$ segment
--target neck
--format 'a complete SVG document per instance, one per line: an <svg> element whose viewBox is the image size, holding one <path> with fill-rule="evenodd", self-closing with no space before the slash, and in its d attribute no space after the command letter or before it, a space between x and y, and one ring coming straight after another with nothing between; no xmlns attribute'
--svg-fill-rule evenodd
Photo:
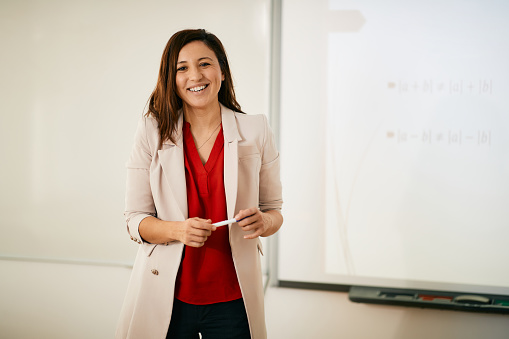
<svg viewBox="0 0 509 339"><path fill-rule="evenodd" d="M200 130L207 130L216 127L221 120L221 111L219 103L217 103L217 106L210 108L203 108L205 109L184 107L183 111L185 120L190 123L190 124L195 131Z"/></svg>

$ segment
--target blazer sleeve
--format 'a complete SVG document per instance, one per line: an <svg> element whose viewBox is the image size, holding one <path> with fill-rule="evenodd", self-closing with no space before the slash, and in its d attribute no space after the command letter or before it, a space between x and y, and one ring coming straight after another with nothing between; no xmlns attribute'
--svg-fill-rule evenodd
<svg viewBox="0 0 509 339"><path fill-rule="evenodd" d="M274 135L269 125L266 116L262 115L264 123L263 148L262 151L262 162L260 171L259 196L259 207L261 211L274 210L281 210L282 204L282 187L280 179L280 158L275 143Z"/></svg>
<svg viewBox="0 0 509 339"><path fill-rule="evenodd" d="M127 169L126 196L125 197L125 216L127 224L127 229L131 239L140 244L144 242L139 233L139 225L142 220L149 216L156 216L156 211L150 185L150 168L152 160L152 154L147 135L147 131L148 125L152 123L144 116L138 124L135 135L133 148L128 161L126 165Z"/></svg>

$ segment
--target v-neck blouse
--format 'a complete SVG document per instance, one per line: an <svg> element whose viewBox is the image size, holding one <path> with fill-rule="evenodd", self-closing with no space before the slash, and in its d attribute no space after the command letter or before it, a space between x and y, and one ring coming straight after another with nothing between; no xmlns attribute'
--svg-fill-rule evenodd
<svg viewBox="0 0 509 339"><path fill-rule="evenodd" d="M183 258L178 273L175 290L175 297L179 300L191 304L202 305L235 300L242 297L233 261L229 239L229 227L218 227L208 238L203 246L199 248L185 246ZM183 130L184 157L188 208L188 218L197 217L205 219L211 219L213 223L227 219L226 197L224 186L224 139L222 127L219 132L206 163L202 163L191 132L189 123L184 121Z"/></svg>

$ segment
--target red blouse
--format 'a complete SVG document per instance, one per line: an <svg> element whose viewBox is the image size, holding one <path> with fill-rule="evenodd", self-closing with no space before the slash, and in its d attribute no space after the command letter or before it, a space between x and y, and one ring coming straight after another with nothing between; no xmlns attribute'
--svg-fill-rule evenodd
<svg viewBox="0 0 509 339"><path fill-rule="evenodd" d="M242 297L230 248L228 226L217 227L201 248L185 246L182 260L177 277L175 291L175 296L178 300L195 305L202 305L235 300ZM197 217L205 219L211 219L213 223L227 219L227 213L223 174L224 164L224 140L222 128L219 132L206 164L202 164L200 157L192 136L189 123L185 121L183 127L185 171L187 188L188 218Z"/></svg>

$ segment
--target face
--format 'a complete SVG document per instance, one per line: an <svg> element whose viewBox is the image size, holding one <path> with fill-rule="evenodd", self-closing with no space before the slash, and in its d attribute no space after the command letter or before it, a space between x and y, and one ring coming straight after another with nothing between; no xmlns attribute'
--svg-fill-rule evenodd
<svg viewBox="0 0 509 339"><path fill-rule="evenodd" d="M222 74L218 60L215 54L206 44L201 41L193 41L184 46L180 51L177 62L176 83L178 96L182 99L185 111L190 112L195 109L217 109L218 103L218 95L224 75Z"/></svg>

